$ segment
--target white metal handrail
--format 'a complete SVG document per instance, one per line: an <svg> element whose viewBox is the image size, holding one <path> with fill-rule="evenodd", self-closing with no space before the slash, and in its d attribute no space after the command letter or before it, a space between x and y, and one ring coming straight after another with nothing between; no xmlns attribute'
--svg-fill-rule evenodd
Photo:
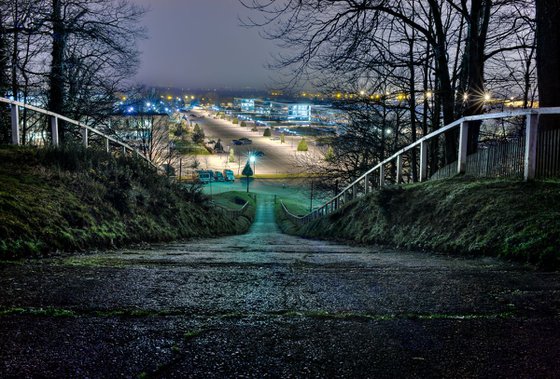
<svg viewBox="0 0 560 379"><path fill-rule="evenodd" d="M148 162L152 167L157 168L146 155L127 144L101 132L100 131L81 122L74 120L62 115L28 104L6 98L0 97L0 103L10 104L11 108L11 120L12 144L17 145L21 144L19 125L19 109L23 108L46 115L50 117L50 121L52 137L52 143L55 147L59 145L58 132L58 121L62 120L77 126L81 128L84 146L89 148L89 132L96 134L105 139L106 152L110 152L110 143L116 144L122 147L125 154L129 151L142 158Z"/></svg>
<svg viewBox="0 0 560 379"><path fill-rule="evenodd" d="M304 216L292 215L282 203L284 213L294 222L298 224L304 224L317 218L334 212L349 200L356 198L358 194L358 186L363 182L364 194L371 192L370 185L370 177L379 170L379 184L382 188L385 184L385 177L384 166L396 160L396 180L398 185L402 180L402 155L412 149L420 147L420 181L427 181L427 167L428 163L427 148L428 141L456 127L460 127L457 167L457 174L465 173L467 160L467 141L469 122L516 117L526 117L525 126L525 134L524 177L525 181L534 179L536 171L536 154L538 123L539 115L560 115L560 107L548 107L550 108L527 109L477 115L463 117L423 137L395 153L372 168L346 187L337 195L315 210Z"/></svg>
<svg viewBox="0 0 560 379"><path fill-rule="evenodd" d="M246 201L244 205L239 209L230 209L224 206L218 204L214 204L214 206L221 209L229 216L233 218L236 218L241 216L249 205L249 201Z"/></svg>

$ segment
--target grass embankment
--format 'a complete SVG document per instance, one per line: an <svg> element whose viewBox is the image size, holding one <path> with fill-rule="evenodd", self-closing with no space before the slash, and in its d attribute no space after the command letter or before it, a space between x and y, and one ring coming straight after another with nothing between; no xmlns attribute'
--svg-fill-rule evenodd
<svg viewBox="0 0 560 379"><path fill-rule="evenodd" d="M280 198L276 205L275 211L276 221L283 233L291 234L295 235L299 234L299 227L288 219L285 215L282 208L282 202L286 207L291 214L298 216L303 216L309 213L309 206L306 206L299 201L283 197L284 198Z"/></svg>
<svg viewBox="0 0 560 379"><path fill-rule="evenodd" d="M339 211L301 227L294 226L279 212L280 225L284 231L307 237L330 238L366 244L384 244L407 248L432 250L440 252L495 256L534 264L545 269L560 269L560 181L537 181L528 183L495 179L479 180L464 178L450 179L383 189L348 204Z"/></svg>
<svg viewBox="0 0 560 379"><path fill-rule="evenodd" d="M129 158L114 158L103 152L77 148L65 149L0 148L0 258L25 257L58 250L70 251L97 248L107 248L131 243L167 241L195 237L207 237L245 232L249 227L254 216L254 202L238 220L225 217L210 204L199 188L188 188L182 187L155 173L141 160Z"/></svg>

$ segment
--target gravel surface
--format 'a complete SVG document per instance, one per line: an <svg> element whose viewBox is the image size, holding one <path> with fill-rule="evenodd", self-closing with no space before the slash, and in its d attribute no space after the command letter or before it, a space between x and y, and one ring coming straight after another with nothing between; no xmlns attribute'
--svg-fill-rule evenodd
<svg viewBox="0 0 560 379"><path fill-rule="evenodd" d="M274 222L272 197L260 196L256 222L246 235L99 253L92 253L34 261L0 264L0 377L202 377L206 378L239 377L557 377L560 370L560 274L534 271L530 268L486 258L469 259L372 247L355 247L282 235Z"/></svg>

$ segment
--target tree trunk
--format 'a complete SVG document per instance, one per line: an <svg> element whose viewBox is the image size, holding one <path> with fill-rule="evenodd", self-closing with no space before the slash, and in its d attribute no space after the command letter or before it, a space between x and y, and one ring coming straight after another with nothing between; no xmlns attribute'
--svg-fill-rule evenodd
<svg viewBox="0 0 560 379"><path fill-rule="evenodd" d="M467 57L466 61L468 66L466 69L467 73L467 89L468 97L467 104L463 116L482 114L484 111L484 104L486 93L487 92L484 85L484 74L485 48L492 1L488 0L473 0L471 4L469 31L467 37ZM477 151L481 122L473 122L469 123L467 150L469 155Z"/></svg>
<svg viewBox="0 0 560 379"><path fill-rule="evenodd" d="M455 96L449 71L449 61L447 53L447 38L441 12L439 1L429 0L430 10L433 16L436 40L436 44L434 48L436 72L436 77L439 101L443 115L443 119L444 125L449 124L455 120L454 104L455 100ZM445 160L447 164L457 160L456 153L458 146L458 131L452 130L445 133ZM433 125L434 129L439 129L440 123Z"/></svg>
<svg viewBox="0 0 560 379"><path fill-rule="evenodd" d="M64 113L64 74L63 69L65 45L65 29L62 17L62 0L52 0L52 36L51 67L49 78L49 100L48 107L50 111L60 114ZM63 142L64 132L63 123L59 123L59 141Z"/></svg>
<svg viewBox="0 0 560 379"><path fill-rule="evenodd" d="M7 34L4 25L2 24L3 16L4 15L0 14L0 96L5 97L8 91L9 86L7 73L8 69L8 45ZM10 113L3 106L0 112L0 144L5 143L9 143L10 139Z"/></svg>
<svg viewBox="0 0 560 379"><path fill-rule="evenodd" d="M537 68L539 92L539 101L540 107L560 107L560 29L557 24L560 14L560 0L536 0L537 36ZM551 117L541 118L540 127L549 129L552 128L560 128L559 116Z"/></svg>

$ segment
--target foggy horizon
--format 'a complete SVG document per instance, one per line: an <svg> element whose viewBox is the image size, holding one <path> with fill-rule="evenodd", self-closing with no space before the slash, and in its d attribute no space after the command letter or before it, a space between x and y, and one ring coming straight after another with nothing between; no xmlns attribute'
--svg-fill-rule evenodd
<svg viewBox="0 0 560 379"><path fill-rule="evenodd" d="M217 0L210 2L206 0L166 0L155 2L148 0L132 0L132 2L148 9L142 21L147 30L147 39L139 41L138 46L141 56L141 62L137 74L133 79L139 84L160 87L187 88L199 89L206 88L227 88L240 89L244 88L265 89L274 87L276 72L266 69L265 65L271 61L271 55L280 51L273 41L265 40L259 36L257 29L248 29L241 26L239 19L247 16L249 11L236 0Z"/></svg>

